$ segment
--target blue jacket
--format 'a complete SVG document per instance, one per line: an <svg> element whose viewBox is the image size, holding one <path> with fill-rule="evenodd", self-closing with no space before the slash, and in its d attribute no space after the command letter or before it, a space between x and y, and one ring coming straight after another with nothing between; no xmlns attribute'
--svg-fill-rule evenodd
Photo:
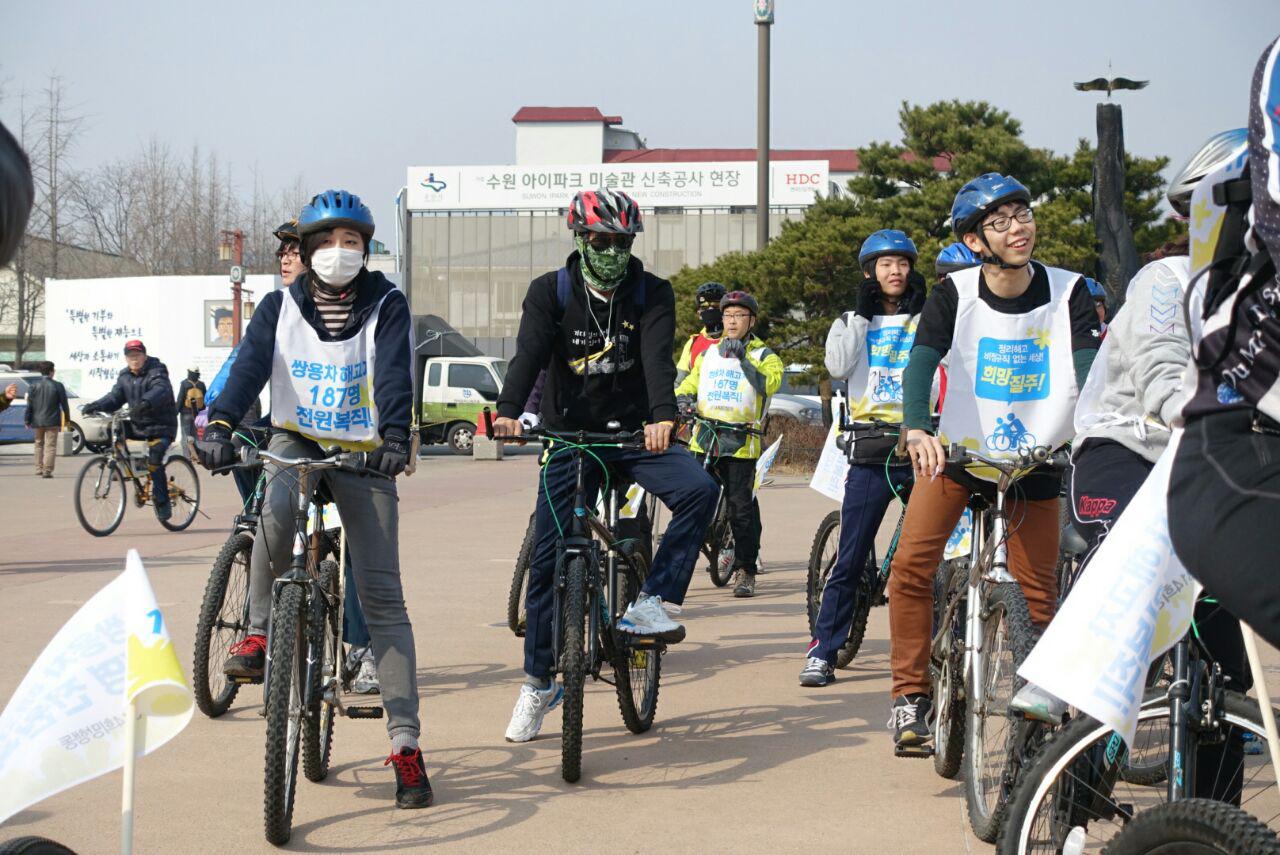
<svg viewBox="0 0 1280 855"><path fill-rule="evenodd" d="M378 412L378 434L385 436L388 429L395 428L408 436L411 421L413 392L412 357L412 322L407 300L382 273L362 269L355 280L357 295L347 324L337 336L329 336L312 297L308 274L300 275L287 290L269 293L257 307L239 347L225 385L210 408L209 419L238 425L270 379L276 338L276 330L283 298L293 299L297 304L303 316L324 341L341 341L354 337L370 319L375 308L384 296L374 338L377 360L372 397Z"/></svg>
<svg viewBox="0 0 1280 855"><path fill-rule="evenodd" d="M130 418L135 431L146 438L167 438L171 441L176 435L177 413L174 398L174 394L165 365L155 357L149 355L139 374L135 374L126 367L119 375L114 387L107 395L82 407L83 411L115 412L128 403L130 409Z"/></svg>

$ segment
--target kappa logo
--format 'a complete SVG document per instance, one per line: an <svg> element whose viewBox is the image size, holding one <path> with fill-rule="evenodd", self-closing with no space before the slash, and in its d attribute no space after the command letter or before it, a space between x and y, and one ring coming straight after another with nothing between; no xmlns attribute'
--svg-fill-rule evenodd
<svg viewBox="0 0 1280 855"><path fill-rule="evenodd" d="M1108 515L1113 511L1118 502L1114 499L1098 497L1090 497L1082 495L1078 503L1078 515L1082 518L1090 518Z"/></svg>
<svg viewBox="0 0 1280 855"><path fill-rule="evenodd" d="M429 172L427 178L420 182L420 186L438 193L442 192L447 187L447 183L442 180L436 179L433 172Z"/></svg>

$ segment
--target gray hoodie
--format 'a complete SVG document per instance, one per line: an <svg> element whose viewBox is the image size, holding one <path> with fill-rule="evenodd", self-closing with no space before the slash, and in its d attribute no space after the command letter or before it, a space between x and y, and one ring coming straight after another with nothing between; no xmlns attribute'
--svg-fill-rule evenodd
<svg viewBox="0 0 1280 855"><path fill-rule="evenodd" d="M1148 263L1131 279L1124 304L1107 328L1105 341L1092 368L1077 409L1074 447L1078 449L1086 438L1112 439L1152 462L1160 456L1170 439L1168 427L1178 415L1184 402L1183 375L1190 358L1190 345L1182 309L1182 297L1190 275L1187 257L1172 257Z"/></svg>

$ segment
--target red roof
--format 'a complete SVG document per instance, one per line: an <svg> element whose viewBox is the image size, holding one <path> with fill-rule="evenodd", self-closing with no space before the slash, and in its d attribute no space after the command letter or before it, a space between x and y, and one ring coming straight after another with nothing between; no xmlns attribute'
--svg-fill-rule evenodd
<svg viewBox="0 0 1280 855"><path fill-rule="evenodd" d="M548 107L522 106L512 118L514 123L539 122L599 122L611 125L621 124L622 120L621 116L605 116L597 107Z"/></svg>
<svg viewBox="0 0 1280 855"><path fill-rule="evenodd" d="M664 162L753 161L756 157L756 148L652 148L635 150L621 150L613 149L604 151L604 163L635 162ZM827 160L831 172L857 172L860 165L858 151L851 149L771 149L770 159L776 161L801 160ZM934 158L934 167L941 171L950 169L950 160L944 157ZM910 160L916 156L906 153L903 158Z"/></svg>

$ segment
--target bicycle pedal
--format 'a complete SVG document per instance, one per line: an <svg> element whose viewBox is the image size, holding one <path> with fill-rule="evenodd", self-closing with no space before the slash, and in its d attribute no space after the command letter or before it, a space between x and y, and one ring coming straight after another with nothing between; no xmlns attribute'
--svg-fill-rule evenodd
<svg viewBox="0 0 1280 855"><path fill-rule="evenodd" d="M251 676L233 676L228 678L229 681L239 685L259 685L263 683L263 677L259 676L255 677Z"/></svg>
<svg viewBox="0 0 1280 855"><path fill-rule="evenodd" d="M382 706L346 706L345 713L348 718L359 719L379 719L383 718L384 710Z"/></svg>
<svg viewBox="0 0 1280 855"><path fill-rule="evenodd" d="M934 753L934 748L931 742L917 745L901 745L895 744L894 757L917 759L924 759L932 757Z"/></svg>

